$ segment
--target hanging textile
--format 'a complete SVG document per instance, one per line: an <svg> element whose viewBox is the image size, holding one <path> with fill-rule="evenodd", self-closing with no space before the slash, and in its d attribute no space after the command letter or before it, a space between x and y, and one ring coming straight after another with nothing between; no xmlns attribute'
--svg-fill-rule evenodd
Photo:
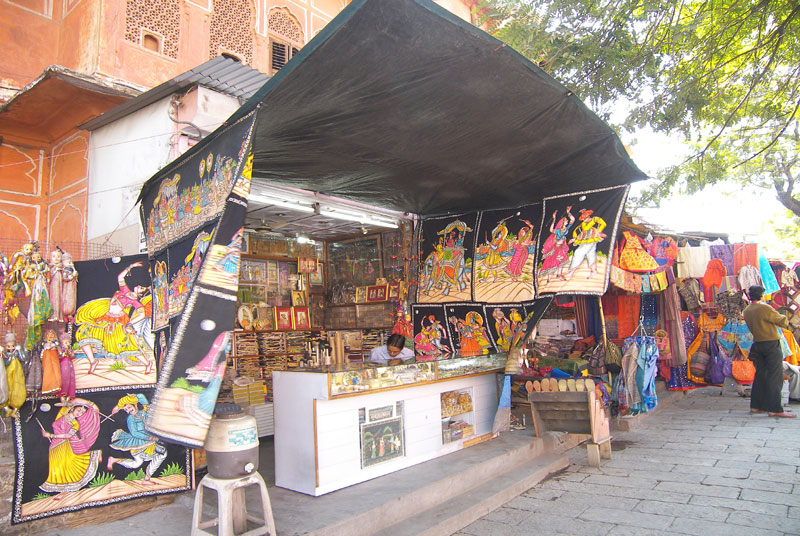
<svg viewBox="0 0 800 536"><path fill-rule="evenodd" d="M625 395L630 408L629 412L634 415L650 411L656 407L657 401L655 386L655 380L657 373L657 362L659 354L655 338L650 336L633 336L625 339L623 358L623 368Z"/></svg>
<svg viewBox="0 0 800 536"><path fill-rule="evenodd" d="M743 291L739 290L737 291L730 291L720 292L716 295L714 300L716 305L720 312L724 317L729 319L734 318L740 318L744 309L746 306L743 296Z"/></svg>
<svg viewBox="0 0 800 536"><path fill-rule="evenodd" d="M734 246L734 273L738 274L743 267L747 265L758 266L758 245L754 243L747 244L741 243L732 245Z"/></svg>
<svg viewBox="0 0 800 536"><path fill-rule="evenodd" d="M633 233L627 231L623 231L624 244L620 254L619 266L624 270L635 272L648 272L655 271L659 266L655 259L645 250L639 237Z"/></svg>
<svg viewBox="0 0 800 536"><path fill-rule="evenodd" d="M765 289L764 294L772 294L780 290L776 277L766 257L763 253L759 253L759 262L758 266L760 271L764 289Z"/></svg>
<svg viewBox="0 0 800 536"><path fill-rule="evenodd" d="M753 265L745 265L738 271L738 279L739 287L746 292L751 287L749 286L762 285L762 280L760 270Z"/></svg>
<svg viewBox="0 0 800 536"><path fill-rule="evenodd" d="M646 335L652 336L655 332L658 322L658 313L657 315L658 301L656 295L641 295L640 316L643 329Z"/></svg>
<svg viewBox="0 0 800 536"><path fill-rule="evenodd" d="M718 334L718 343L728 355L733 355L737 346L745 356L749 355L750 349L753 343L753 337L743 319L739 318L729 318Z"/></svg>
<svg viewBox="0 0 800 536"><path fill-rule="evenodd" d="M202 153L191 152L162 170L150 180L140 194L140 218L146 233L149 261L154 268L152 274L159 322L166 322L174 313L177 324L174 330L166 323L163 329L172 335L158 375L158 382L146 423L147 432L164 440L199 448L204 442L226 366L229 338L234 326L240 260L252 169L251 141L256 110L225 127L226 134L210 139ZM163 293L165 278L182 270L196 278L182 288L180 311L169 307L169 293Z"/></svg>
<svg viewBox="0 0 800 536"><path fill-rule="evenodd" d="M736 273L734 267L734 246L730 244L726 244L724 245L714 245L710 246L710 255L712 260L717 259L722 263L727 274L732 274Z"/></svg>
<svg viewBox="0 0 800 536"><path fill-rule="evenodd" d="M664 325L668 335L670 344L672 365L677 366L684 365L687 361L686 344L683 338L682 333L680 310L680 300L677 292L677 288L674 284L668 286L662 294L663 314Z"/></svg>
<svg viewBox="0 0 800 536"><path fill-rule="evenodd" d="M618 298L619 309L618 322L618 338L625 338L631 336L638 326L640 314L640 306L641 304L639 295L620 295Z"/></svg>
<svg viewBox="0 0 800 536"><path fill-rule="evenodd" d="M602 295L607 291L613 248L619 220L628 191L628 186L601 189L545 198L542 203L545 217L539 237L537 253L537 295L552 293ZM548 253L549 242L562 244L559 251ZM565 247L569 262L562 262ZM558 260L551 261L555 254Z"/></svg>
<svg viewBox="0 0 800 536"><path fill-rule="evenodd" d="M703 277L703 283L704 287L720 287L722 283L722 279L728 274L725 267L720 259L710 259Z"/></svg>
<svg viewBox="0 0 800 536"><path fill-rule="evenodd" d="M710 254L710 247L683 247L679 248L677 260L678 276L680 278L692 277L699 278L703 277L708 263L711 259Z"/></svg>

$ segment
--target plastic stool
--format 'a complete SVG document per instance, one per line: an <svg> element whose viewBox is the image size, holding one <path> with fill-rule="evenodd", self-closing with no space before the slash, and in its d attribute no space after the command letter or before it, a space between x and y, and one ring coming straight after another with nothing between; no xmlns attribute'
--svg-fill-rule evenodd
<svg viewBox="0 0 800 536"><path fill-rule="evenodd" d="M248 476L235 479L221 479L206 475L199 482L194 502L191 535L196 536L214 535L203 529L214 526L218 526L217 536L247 536L266 535L275 536L276 532L271 506L264 479L256 472ZM201 523L203 503L203 492L204 488L214 489L217 493L218 499L218 517ZM246 512L245 489L250 486L259 486L262 505L263 518L256 517ZM234 530L244 531L247 527L247 520L261 525L246 532L238 533Z"/></svg>

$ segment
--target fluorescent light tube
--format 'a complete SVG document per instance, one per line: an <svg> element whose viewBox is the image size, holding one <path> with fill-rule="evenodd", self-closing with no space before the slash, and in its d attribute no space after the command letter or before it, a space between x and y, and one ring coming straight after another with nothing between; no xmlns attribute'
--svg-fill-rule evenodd
<svg viewBox="0 0 800 536"><path fill-rule="evenodd" d="M312 206L304 204L296 200L275 198L258 194L256 195L251 195L249 199L267 204L279 206L284 208L301 212L310 213L316 212Z"/></svg>

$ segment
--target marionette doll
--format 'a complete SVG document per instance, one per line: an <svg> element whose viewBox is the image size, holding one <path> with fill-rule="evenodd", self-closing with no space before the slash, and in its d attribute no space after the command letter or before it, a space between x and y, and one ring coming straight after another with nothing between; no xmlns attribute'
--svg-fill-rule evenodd
<svg viewBox="0 0 800 536"><path fill-rule="evenodd" d="M74 358L74 353L72 349L72 334L64 332L59 335L60 346L59 351L59 360L61 376L61 386L58 395L65 401L75 397L76 382L73 362Z"/></svg>
<svg viewBox="0 0 800 536"><path fill-rule="evenodd" d="M49 298L54 311L48 320L53 321L63 322L61 303L63 302L61 297L63 281L63 252L58 246L50 253L49 280Z"/></svg>
<svg viewBox="0 0 800 536"><path fill-rule="evenodd" d="M25 279L30 282L31 296L27 317L28 325L26 336L25 347L28 351L32 351L42 340L42 327L52 313L52 306L49 299L48 290L48 278L50 274L48 264L42 259L40 251L35 247L32 254L31 260L25 272Z"/></svg>
<svg viewBox="0 0 800 536"><path fill-rule="evenodd" d="M3 363L6 375L8 387L8 397L5 403L0 406L5 416L16 417L19 409L25 402L26 395L25 376L21 362L24 358L23 350L16 344L16 334L10 331L5 334L5 344L3 350Z"/></svg>
<svg viewBox="0 0 800 536"><path fill-rule="evenodd" d="M62 284L60 297L61 303L61 316L65 322L74 317L77 306L77 291L78 273L75 268L71 254L65 251L62 255Z"/></svg>
<svg viewBox="0 0 800 536"><path fill-rule="evenodd" d="M42 374L42 383L41 392L44 394L53 394L61 391L61 372L59 354L59 342L55 330L50 329L45 332L41 354Z"/></svg>

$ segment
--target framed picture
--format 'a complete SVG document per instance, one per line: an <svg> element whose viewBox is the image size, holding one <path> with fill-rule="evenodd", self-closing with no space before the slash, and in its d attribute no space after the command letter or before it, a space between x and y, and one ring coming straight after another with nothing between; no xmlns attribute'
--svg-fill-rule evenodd
<svg viewBox="0 0 800 536"><path fill-rule="evenodd" d="M310 329L310 323L309 312L308 307L293 307L292 310L293 314L294 328L296 330Z"/></svg>
<svg viewBox="0 0 800 536"><path fill-rule="evenodd" d="M373 284L376 278L383 276L380 234L359 238L327 242L328 281L332 283L352 283L355 287Z"/></svg>
<svg viewBox="0 0 800 536"><path fill-rule="evenodd" d="M399 299L400 295L401 283L398 281L394 281L396 282L389 283L387 290L387 300L395 300Z"/></svg>
<svg viewBox="0 0 800 536"><path fill-rule="evenodd" d="M273 308L262 302L255 306L251 307L254 318L254 327L258 330L274 330L274 315Z"/></svg>
<svg viewBox="0 0 800 536"><path fill-rule="evenodd" d="M402 417L395 418L361 424L361 462L362 468L374 465L404 456L404 433Z"/></svg>
<svg viewBox="0 0 800 536"><path fill-rule="evenodd" d="M377 302L386 301L387 297L387 285L375 285L367 287L367 302Z"/></svg>
<svg viewBox="0 0 800 536"><path fill-rule="evenodd" d="M357 287L356 290L356 297L355 302L358 303L366 303L367 299L367 287L363 286L361 287Z"/></svg>
<svg viewBox="0 0 800 536"><path fill-rule="evenodd" d="M314 258L298 258L298 273L304 274L310 274L316 272L317 266L317 260Z"/></svg>
<svg viewBox="0 0 800 536"><path fill-rule="evenodd" d="M266 270L266 279L268 283L278 283L278 267L276 261L267 261Z"/></svg>
<svg viewBox="0 0 800 536"><path fill-rule="evenodd" d="M293 318L292 311L291 307L275 307L274 309L275 329L280 330L289 330L293 329Z"/></svg>
<svg viewBox="0 0 800 536"><path fill-rule="evenodd" d="M304 291L292 290L291 293L291 298L292 306L297 307L307 307L308 304L305 292Z"/></svg>
<svg viewBox="0 0 800 536"><path fill-rule="evenodd" d="M242 305L238 308L237 315L237 321L240 327L245 330L249 330L254 329L254 320L251 308L247 305Z"/></svg>
<svg viewBox="0 0 800 536"><path fill-rule="evenodd" d="M324 316L325 296L322 294L309 294L309 312L312 328L323 328L324 322Z"/></svg>
<svg viewBox="0 0 800 536"><path fill-rule="evenodd" d="M324 285L323 267L323 263L317 261L315 271L308 274L308 285Z"/></svg>

